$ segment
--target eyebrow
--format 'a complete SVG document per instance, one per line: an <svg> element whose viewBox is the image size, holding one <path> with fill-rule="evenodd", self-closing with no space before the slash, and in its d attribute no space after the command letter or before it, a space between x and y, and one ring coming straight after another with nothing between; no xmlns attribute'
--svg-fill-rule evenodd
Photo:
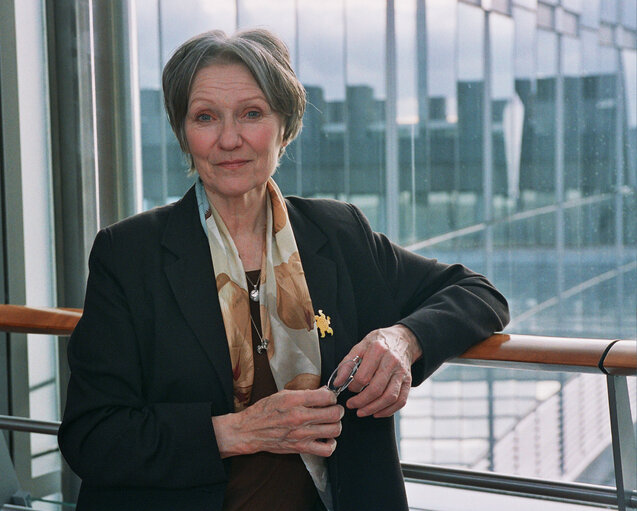
<svg viewBox="0 0 637 511"><path fill-rule="evenodd" d="M265 103L269 106L268 102L264 95L257 95L244 98L240 98L237 103L248 103L257 100L261 101ZM191 100L188 104L188 109L194 104L198 102L209 103L211 102L206 98L200 98L195 95L194 94Z"/></svg>

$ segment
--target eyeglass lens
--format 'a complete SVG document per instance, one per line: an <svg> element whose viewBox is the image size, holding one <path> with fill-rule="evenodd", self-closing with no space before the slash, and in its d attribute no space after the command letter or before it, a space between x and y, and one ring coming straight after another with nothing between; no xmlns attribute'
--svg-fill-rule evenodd
<svg viewBox="0 0 637 511"><path fill-rule="evenodd" d="M337 396L342 392L347 389L354 377L359 367L362 360L358 355L354 359L341 362L337 368L333 372L328 380L327 385L328 389L335 393Z"/></svg>

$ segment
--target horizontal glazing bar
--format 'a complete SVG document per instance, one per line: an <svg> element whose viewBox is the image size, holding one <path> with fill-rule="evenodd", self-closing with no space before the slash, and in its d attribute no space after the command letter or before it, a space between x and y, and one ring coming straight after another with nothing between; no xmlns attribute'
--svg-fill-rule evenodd
<svg viewBox="0 0 637 511"><path fill-rule="evenodd" d="M52 435L56 435L60 426L60 422L54 421L47 421L31 419L28 418L0 415L0 429L45 434Z"/></svg>
<svg viewBox="0 0 637 511"><path fill-rule="evenodd" d="M497 492L520 496L535 497L573 503L602 504L600 505L617 506L616 489L609 487L575 483L568 483L520 477L461 469L454 469L437 466L402 463L402 469L405 480L428 484L443 485L480 491ZM633 492L630 496L630 503L637 503L637 493Z"/></svg>

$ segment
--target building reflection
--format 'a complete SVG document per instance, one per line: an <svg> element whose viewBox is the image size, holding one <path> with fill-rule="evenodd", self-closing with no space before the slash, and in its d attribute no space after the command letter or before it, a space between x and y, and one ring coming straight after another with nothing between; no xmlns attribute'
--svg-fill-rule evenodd
<svg viewBox="0 0 637 511"><path fill-rule="evenodd" d="M408 77L414 81L398 97L397 119L388 119L384 81L370 78L384 74L383 56L378 54L378 35L354 22L358 4L297 7L298 40L290 41L309 98L302 135L289 146L275 177L285 194L346 199L361 208L377 231L386 231L388 201L398 207L399 223L396 241L424 255L449 262L460 261L490 277L509 299L514 317L509 332L579 337L632 338L637 328L634 291L637 287L637 123L630 109L634 89L625 60L636 56L634 45L616 49L604 35L611 22L585 1L577 14L561 8L560 27L556 26L554 6L540 2L494 2L491 13L467 2L419 0L396 7L400 51L396 57L399 89ZM605 484L613 483L608 424L591 410L605 408L603 382L573 375L447 366L413 392L407 407L397 418L402 459L533 476ZM180 197L192 181L184 175L186 165L164 118L159 90L141 90L144 196L148 208ZM397 144L399 193L387 195L387 146ZM390 123L396 123L397 140L388 140ZM324 40L312 24L333 31ZM383 12L374 1L369 16ZM373 57L379 69L369 69ZM315 68L328 69L322 76Z"/></svg>

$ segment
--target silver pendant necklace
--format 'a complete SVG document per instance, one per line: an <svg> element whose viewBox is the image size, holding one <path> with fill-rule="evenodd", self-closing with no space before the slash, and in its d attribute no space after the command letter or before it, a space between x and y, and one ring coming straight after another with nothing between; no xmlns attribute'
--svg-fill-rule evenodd
<svg viewBox="0 0 637 511"><path fill-rule="evenodd" d="M252 287L252 290L249 291L249 295L250 299L254 302L259 302L260 289L258 287L260 283L261 273L259 273L259 276L256 283L253 283L250 278L246 271L246 277L248 281Z"/></svg>
<svg viewBox="0 0 637 511"><path fill-rule="evenodd" d="M255 332L256 332L260 342L257 346L256 350L258 354L262 354L263 352L267 351L267 347L269 343L268 339L261 336L252 316L252 314L250 314L251 323L252 323Z"/></svg>
<svg viewBox="0 0 637 511"><path fill-rule="evenodd" d="M261 354L266 351L269 341L267 338L262 337L252 316L250 313L250 319L253 327L260 341L256 348L257 353ZM260 291L259 287L261 275L261 272L255 284L250 279L246 271L246 277L249 283L253 289L249 293L250 299L254 302L259 302L259 297Z"/></svg>

